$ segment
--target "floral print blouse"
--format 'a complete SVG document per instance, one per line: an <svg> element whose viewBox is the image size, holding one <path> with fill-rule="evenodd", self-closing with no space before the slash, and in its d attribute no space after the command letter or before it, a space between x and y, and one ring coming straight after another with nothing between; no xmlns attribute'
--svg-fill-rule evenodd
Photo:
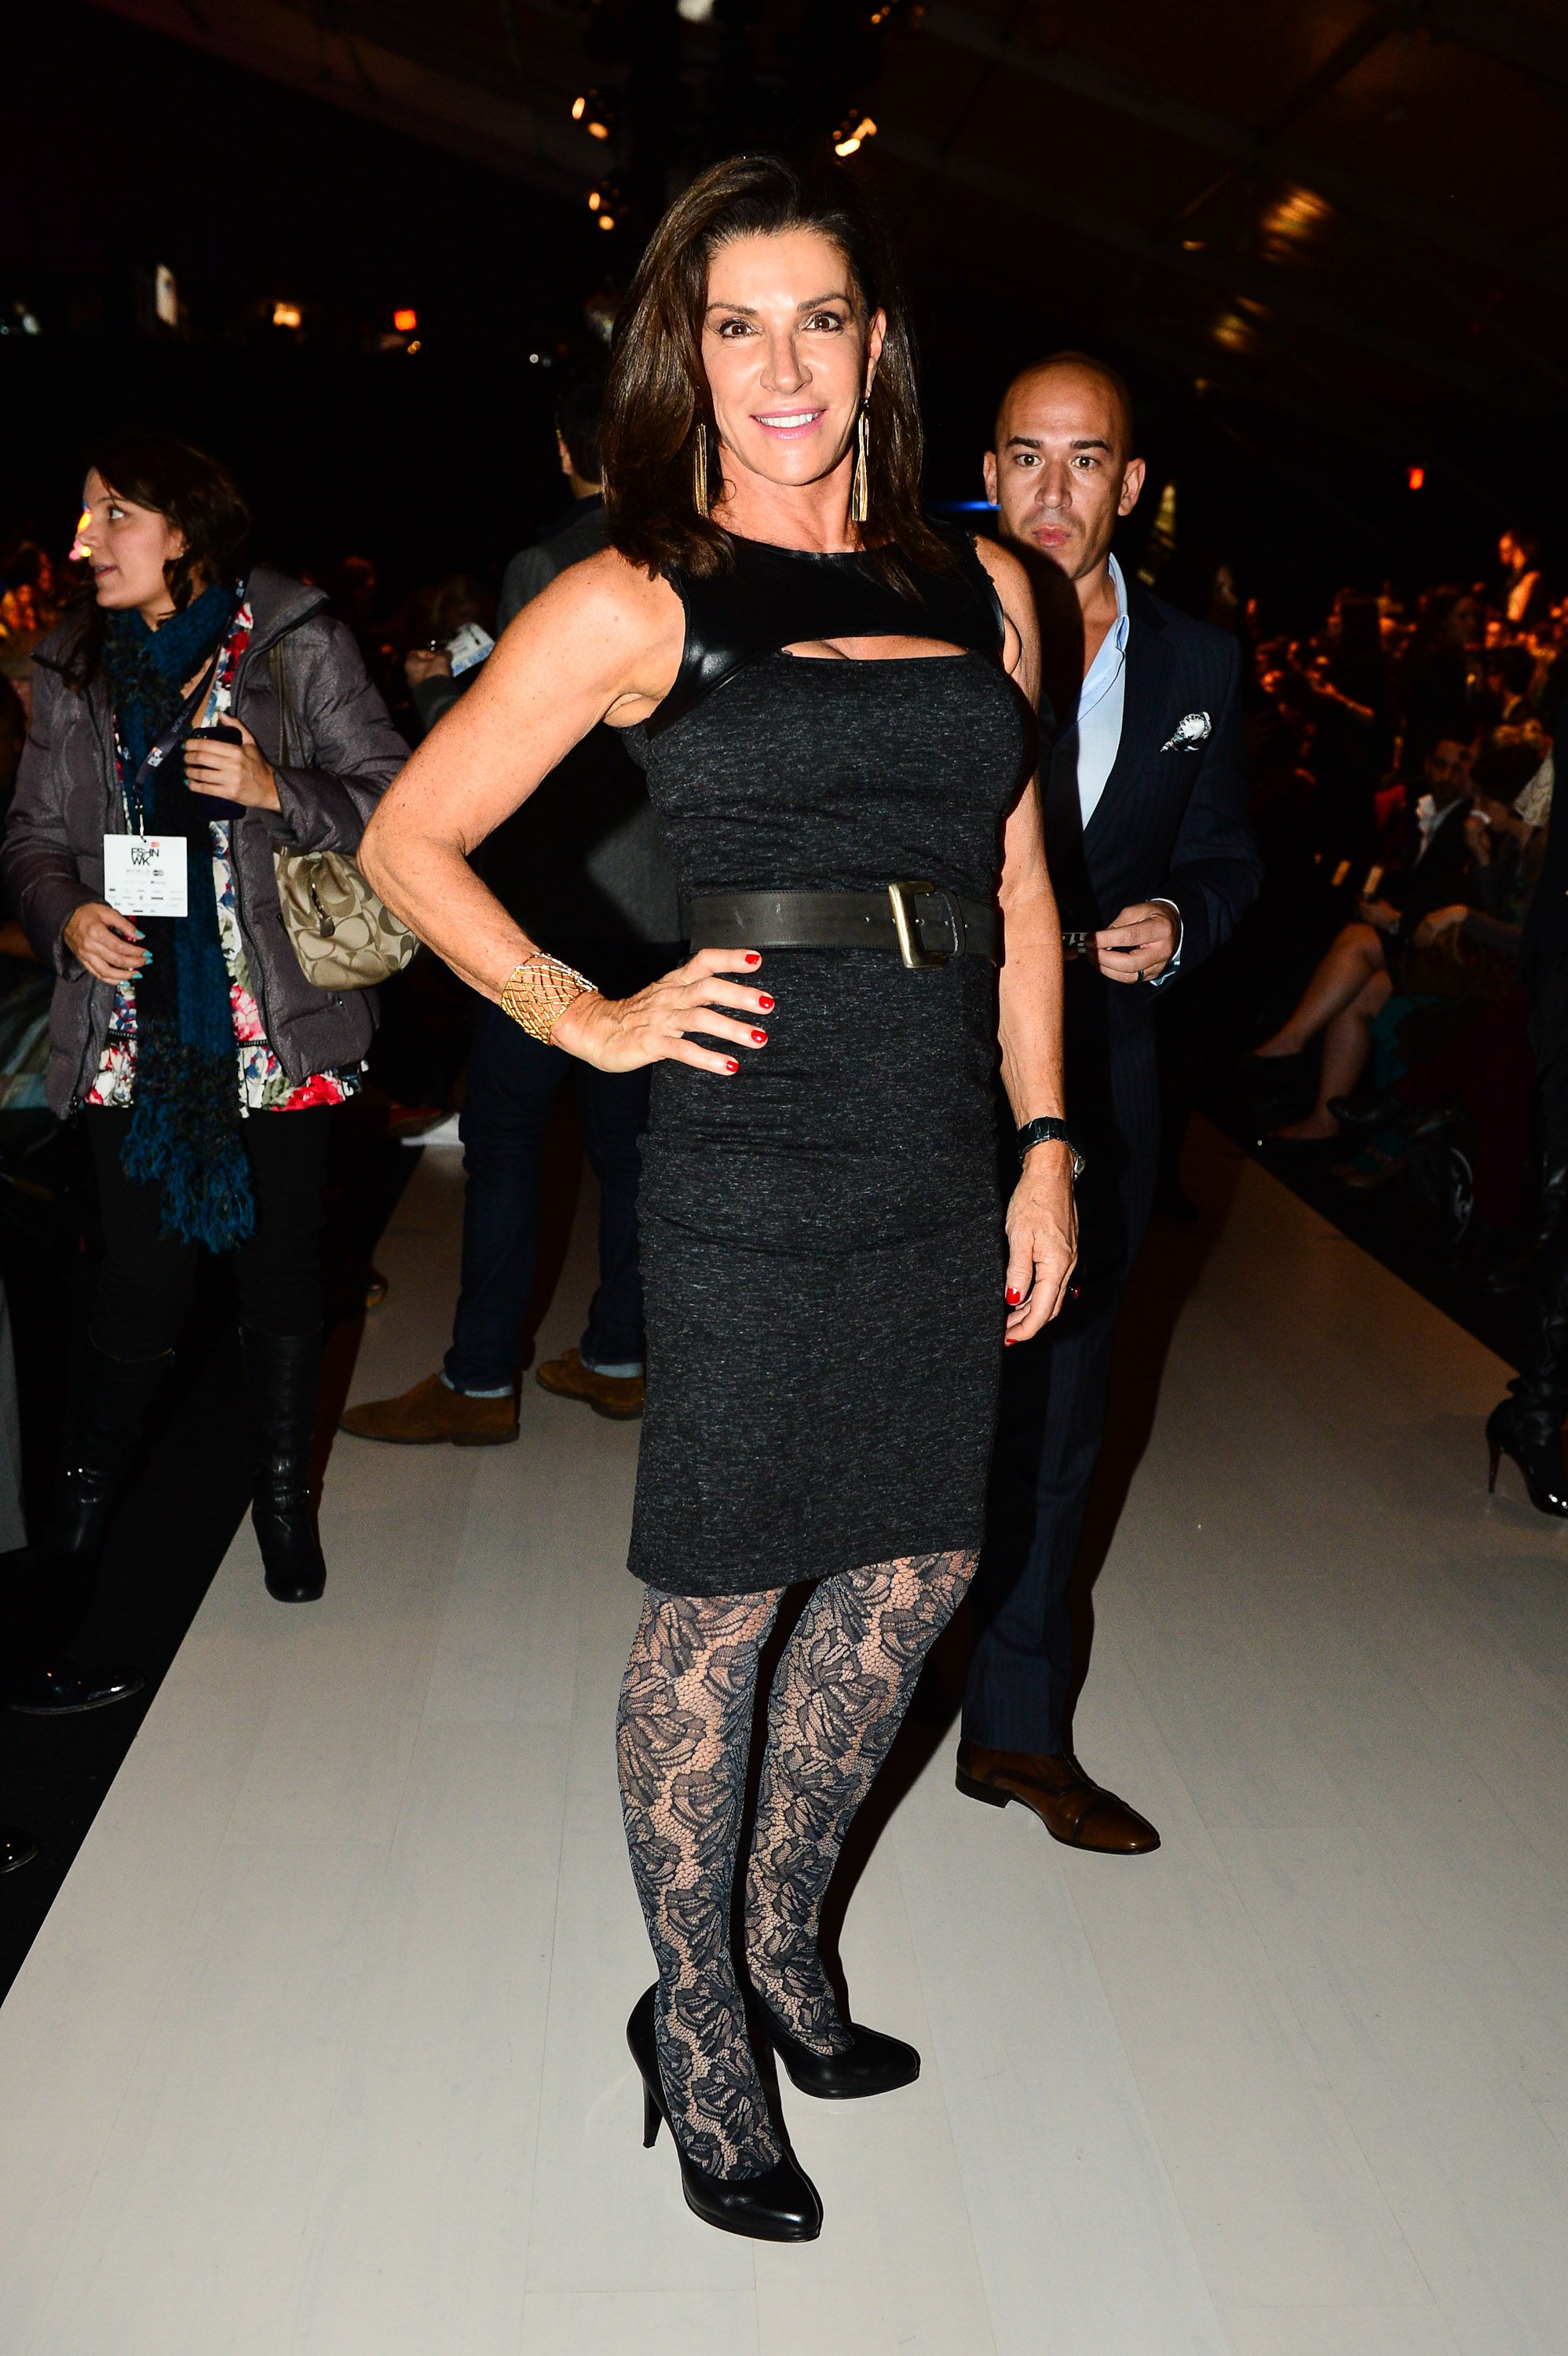
<svg viewBox="0 0 1568 2356"><path fill-rule="evenodd" d="M214 889L217 896L220 943L229 972L230 1007L237 1044L240 1098L242 1110L296 1109L340 1104L359 1091L360 1075L357 1070L315 1074L298 1084L291 1082L266 1039L260 1008L254 994L236 912L229 821L211 823ZM136 1057L136 1012L133 982L116 987L109 1032L96 1077L84 1100L91 1107L124 1108L133 1104Z"/></svg>

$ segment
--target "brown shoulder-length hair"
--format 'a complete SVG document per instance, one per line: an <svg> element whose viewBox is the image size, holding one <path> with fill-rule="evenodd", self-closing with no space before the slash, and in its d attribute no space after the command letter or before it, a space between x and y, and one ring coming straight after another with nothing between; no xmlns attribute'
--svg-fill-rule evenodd
<svg viewBox="0 0 1568 2356"><path fill-rule="evenodd" d="M198 589L215 582L235 582L243 573L251 531L251 512L237 485L220 460L174 435L155 431L136 431L112 436L90 453L86 471L96 470L108 488L136 506L160 513L185 536L186 551L165 565L165 580L175 610L184 610ZM107 616L88 589L84 601L84 621L61 670L64 682L80 692L90 685L101 669Z"/></svg>
<svg viewBox="0 0 1568 2356"><path fill-rule="evenodd" d="M910 586L897 552L923 570L951 570L958 561L953 541L927 521L921 506L923 437L917 400L912 340L889 241L852 175L837 164L745 154L708 167L667 210L645 252L615 324L601 439L609 539L621 554L654 577L671 565L702 578L732 562L729 537L718 522L699 513L694 498L694 460L699 433L713 433L712 407L700 350L710 262L718 249L739 237L809 230L829 238L844 254L861 325L880 309L886 314L886 336L870 391L868 547L884 552L884 568L894 585Z"/></svg>

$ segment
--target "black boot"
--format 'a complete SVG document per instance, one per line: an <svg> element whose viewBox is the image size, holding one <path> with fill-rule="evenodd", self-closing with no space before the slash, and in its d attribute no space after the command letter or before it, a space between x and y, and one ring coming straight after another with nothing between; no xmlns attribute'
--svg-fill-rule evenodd
<svg viewBox="0 0 1568 2356"><path fill-rule="evenodd" d="M1563 1424L1568 1409L1568 1213L1562 1209L1541 1251L1537 1270L1538 1298L1535 1344L1525 1367L1509 1387L1514 1396L1499 1404L1487 1422L1490 1488L1495 1488L1499 1459L1506 1453L1520 1469L1531 1502L1541 1513L1568 1517L1568 1472L1563 1451Z"/></svg>
<svg viewBox="0 0 1568 2356"><path fill-rule="evenodd" d="M89 1338L80 1377L62 1488L45 1537L47 1550L80 1572L90 1570L101 1551L115 1498L173 1356L170 1351L144 1360L124 1361L109 1355Z"/></svg>
<svg viewBox="0 0 1568 2356"><path fill-rule="evenodd" d="M1537 1405L1521 1395L1516 1383L1514 1397L1500 1403L1488 1419L1486 1432L1489 1454L1488 1491L1495 1491L1500 1460L1505 1453L1519 1466L1531 1504L1542 1513L1568 1518L1568 1472L1563 1454L1563 1403Z"/></svg>
<svg viewBox="0 0 1568 2356"><path fill-rule="evenodd" d="M323 1594L326 1577L310 1485L310 1462L315 1425L322 1346L320 1331L298 1336L275 1336L242 1326L241 1336L253 1408L261 1440L261 1462L252 1507L252 1520L262 1555L267 1590L279 1601L315 1601Z"/></svg>

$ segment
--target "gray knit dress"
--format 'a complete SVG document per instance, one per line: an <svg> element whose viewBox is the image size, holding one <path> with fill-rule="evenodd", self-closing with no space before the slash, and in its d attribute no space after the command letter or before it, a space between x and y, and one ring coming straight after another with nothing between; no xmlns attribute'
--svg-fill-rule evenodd
<svg viewBox="0 0 1568 2356"><path fill-rule="evenodd" d="M648 1341L646 1396L629 1569L667 1593L724 1595L781 1586L905 1556L978 1547L1003 1340L1005 1266L995 1143L996 969L979 955L914 971L883 950L765 950L757 983L775 999L767 1043L728 1078L666 1061L656 1066L639 1203ZM728 890L882 890L890 880L926 879L976 901L995 899L1003 822L1031 766L1033 715L1001 667L1002 617L988 576L966 541L956 574L917 574L918 604L885 585L866 556L808 554L736 539L734 571L705 583L671 576L688 608L686 654L676 688L650 722L628 733L687 897ZM822 637L926 636L963 653L860 661L791 656L783 648Z"/></svg>

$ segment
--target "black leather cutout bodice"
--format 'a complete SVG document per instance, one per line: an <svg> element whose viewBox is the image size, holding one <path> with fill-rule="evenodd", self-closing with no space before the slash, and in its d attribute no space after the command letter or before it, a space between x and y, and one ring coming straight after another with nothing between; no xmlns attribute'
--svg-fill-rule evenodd
<svg viewBox="0 0 1568 2356"><path fill-rule="evenodd" d="M1001 663L1006 634L1002 608L990 577L965 537L961 569L951 573L914 573L917 597L902 595L881 581L864 552L822 553L788 549L736 536L732 568L699 580L673 570L668 576L686 609L686 633L680 669L669 692L637 733L657 736L739 670L784 648L813 640L880 636L906 636L938 640Z"/></svg>

